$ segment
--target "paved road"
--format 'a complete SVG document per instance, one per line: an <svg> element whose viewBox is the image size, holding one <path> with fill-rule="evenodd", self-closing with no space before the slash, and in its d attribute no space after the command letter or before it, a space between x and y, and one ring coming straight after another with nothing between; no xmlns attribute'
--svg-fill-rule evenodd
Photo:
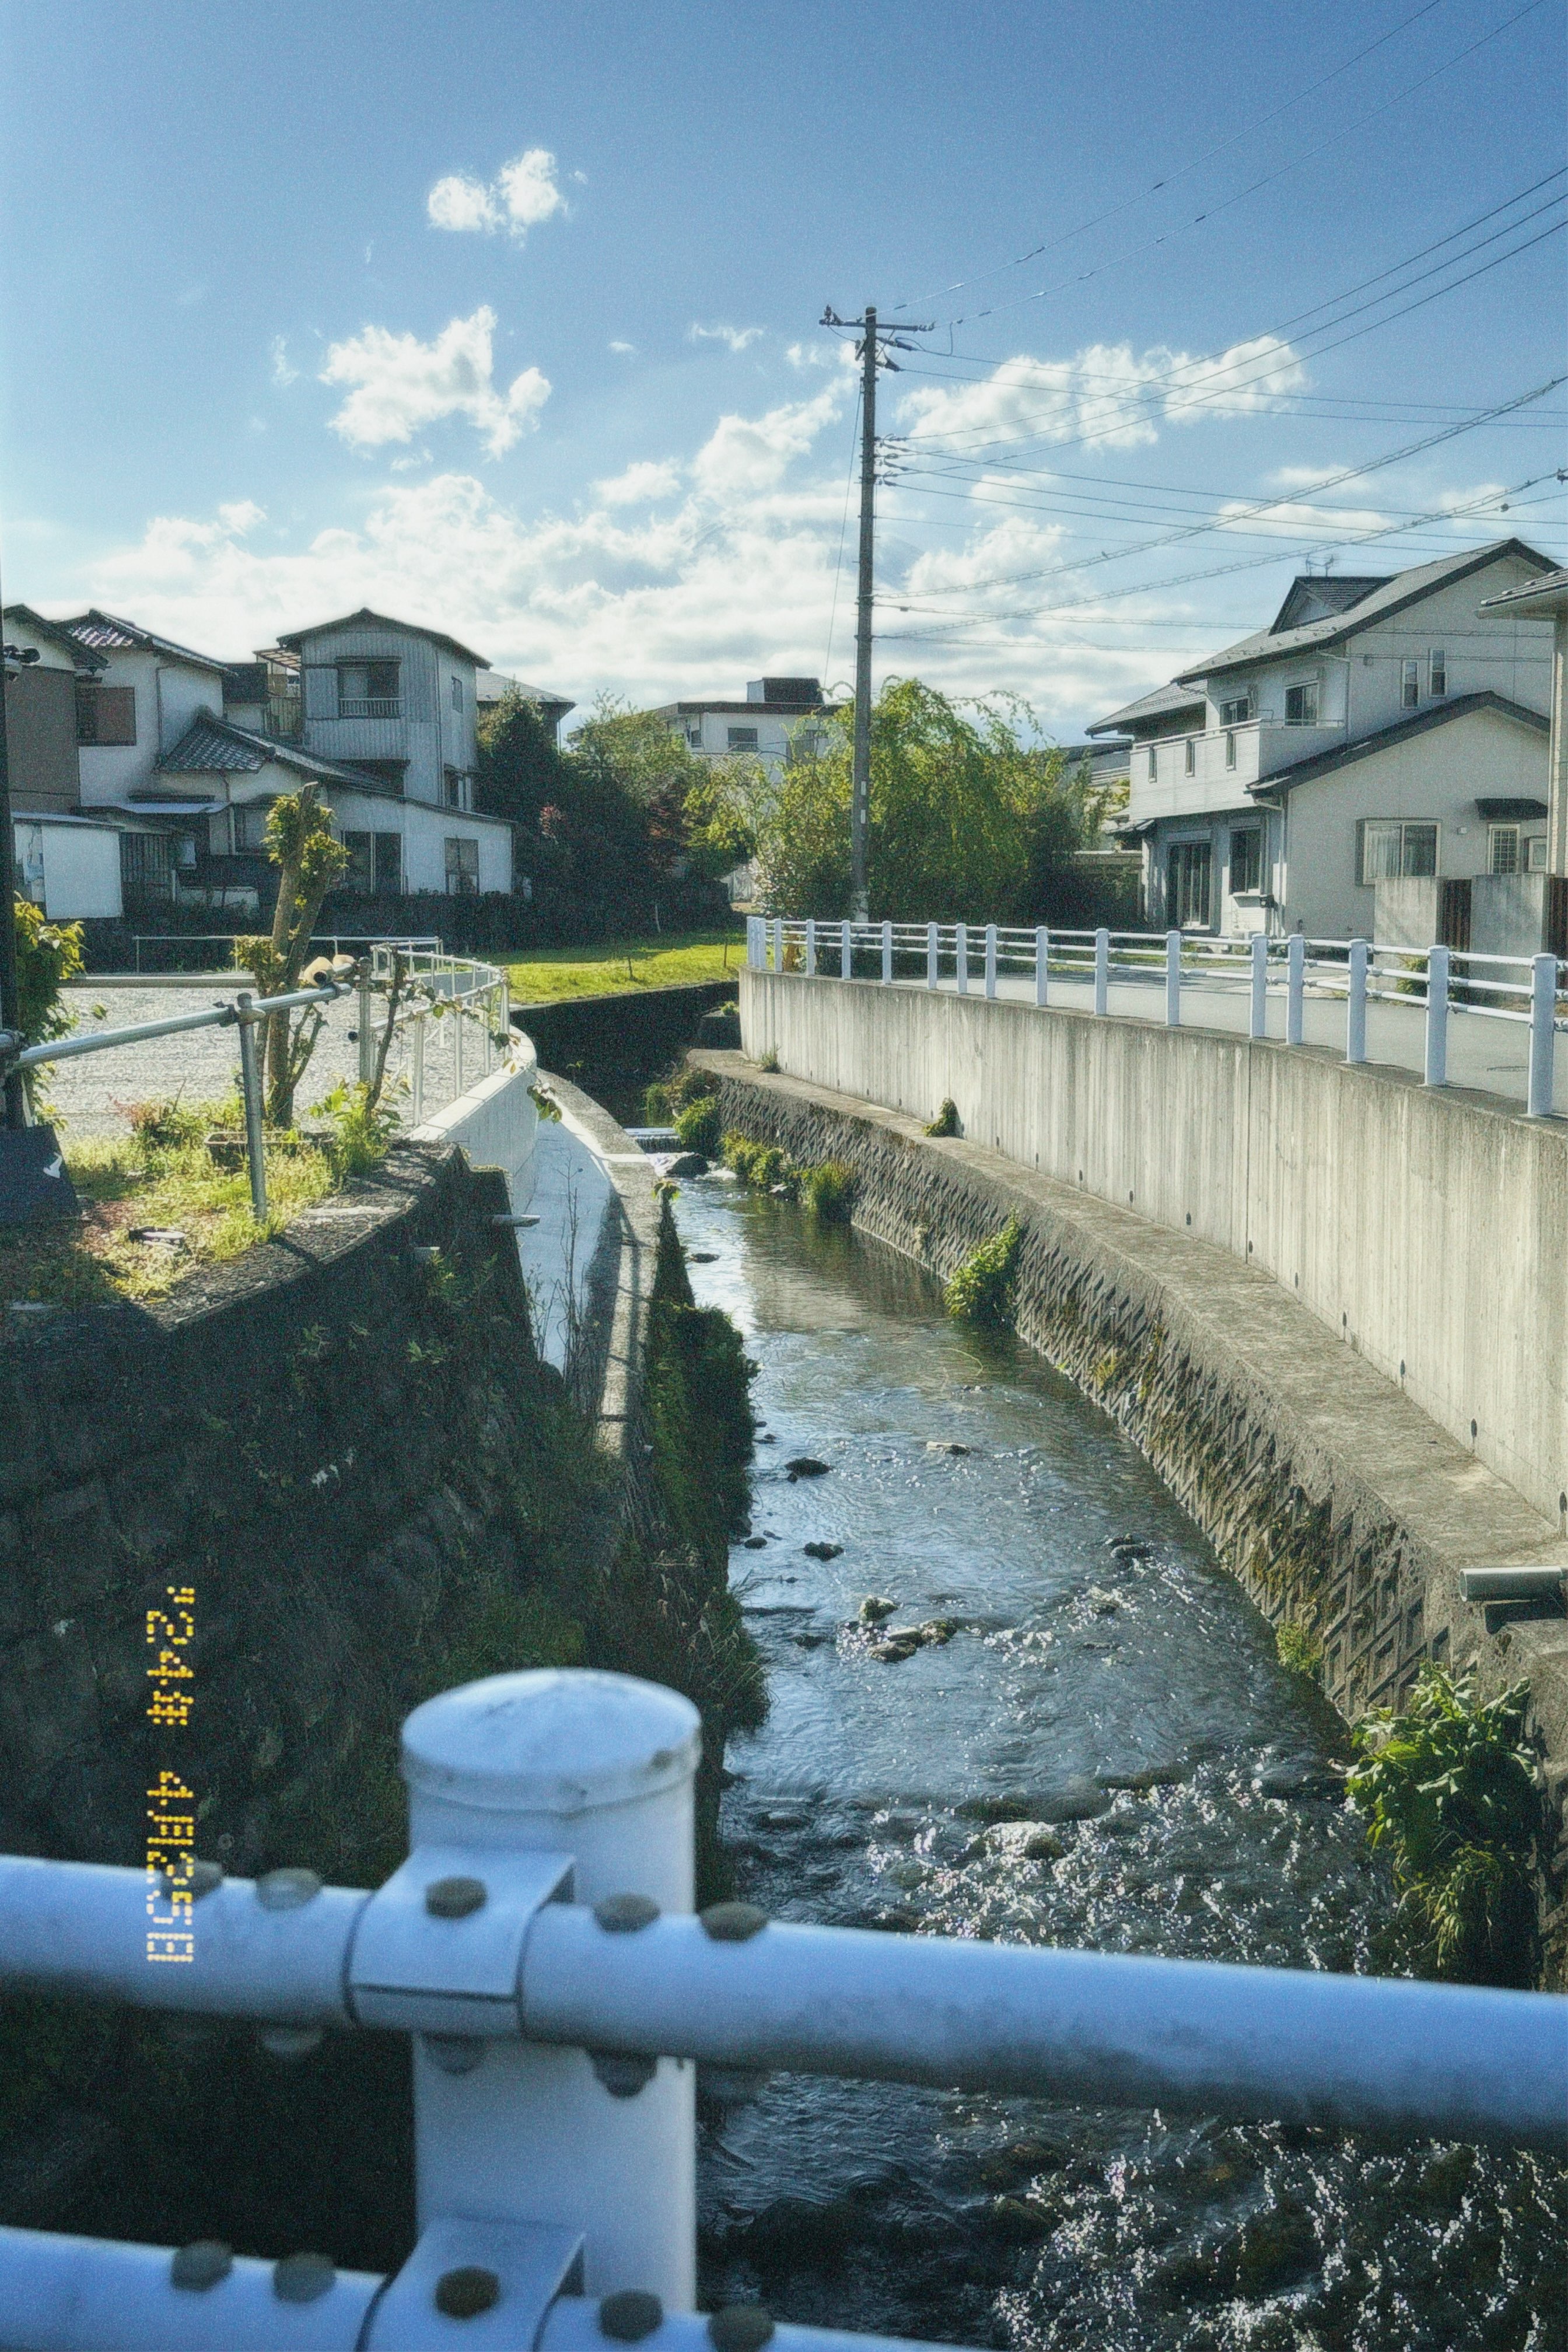
<svg viewBox="0 0 1568 2352"><path fill-rule="evenodd" d="M128 1105L174 1096L192 1103L222 1098L237 1082L237 1034L232 1027L176 1034L58 1064L48 1072L47 1087L58 1122L68 1135L100 1135L129 1132ZM233 1001L233 989L220 980L178 987L110 986L91 980L65 992L79 1034L160 1020ZM357 1002L350 996L327 1006L325 1023L300 1092L300 1106L308 1110L341 1079L358 1077ZM453 1098L453 1020L426 1024L424 1105L428 1113ZM407 1047L404 1032L388 1063L392 1082L405 1075ZM470 1041L469 1083L481 1066ZM407 1097L402 1097L401 1108L408 1116Z"/></svg>

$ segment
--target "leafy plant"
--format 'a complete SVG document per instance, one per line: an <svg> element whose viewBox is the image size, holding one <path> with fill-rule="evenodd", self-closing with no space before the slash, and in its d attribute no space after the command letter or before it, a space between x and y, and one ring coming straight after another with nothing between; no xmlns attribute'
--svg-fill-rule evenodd
<svg viewBox="0 0 1568 2352"><path fill-rule="evenodd" d="M859 1181L857 1171L846 1161L830 1160L802 1171L799 1177L800 1198L810 1212L825 1223L849 1224Z"/></svg>
<svg viewBox="0 0 1568 2352"><path fill-rule="evenodd" d="M735 1131L726 1132L722 1139L723 1160L749 1189L769 1192L781 1185L793 1192L796 1175L782 1149L754 1141Z"/></svg>
<svg viewBox="0 0 1568 2352"><path fill-rule="evenodd" d="M924 1132L928 1137L940 1138L957 1137L960 1133L960 1121L956 1105L952 1097L945 1097L935 1118L924 1127Z"/></svg>
<svg viewBox="0 0 1568 2352"><path fill-rule="evenodd" d="M989 1328L1011 1328L1015 1315L1017 1267L1022 1241L1022 1228L1016 1217L1011 1217L999 1233L979 1245L956 1270L944 1287L944 1301L949 1316Z"/></svg>
<svg viewBox="0 0 1568 2352"><path fill-rule="evenodd" d="M1391 1849L1402 1907L1424 1973L1461 1981L1520 1987L1533 1984L1540 1957L1533 1873L1542 1819L1532 1756L1523 1740L1529 1686L1518 1684L1489 1702L1479 1698L1472 1674L1455 1678L1437 1666L1426 1664L1404 1711L1383 1710L1356 1727L1352 1737L1362 1764L1347 1777L1347 1793L1368 1820L1368 1843Z"/></svg>
<svg viewBox="0 0 1568 2352"><path fill-rule="evenodd" d="M30 900L17 898L14 903L17 1023L26 1045L37 1045L60 1039L75 1027L75 1017L61 1003L63 984L82 971L82 933L80 924L51 924L41 908ZM29 1103L38 1109L43 1104L42 1070L30 1070L22 1076Z"/></svg>
<svg viewBox="0 0 1568 2352"><path fill-rule="evenodd" d="M348 865L348 851L331 832L331 812L321 803L318 786L306 784L300 792L275 799L267 818L265 837L268 859L279 868L279 884L271 937L254 937L237 942L237 957L243 955L264 996L291 992L298 985L323 898ZM292 1126L294 1096L322 1026L321 1006L313 1004L291 1015L287 1010L268 1015L263 1027L267 1119L277 1128Z"/></svg>
<svg viewBox="0 0 1568 2352"><path fill-rule="evenodd" d="M1323 1663L1323 1646L1317 1636L1306 1627L1292 1620L1284 1620L1276 1629L1276 1652L1281 1665L1315 1682L1321 1679Z"/></svg>
<svg viewBox="0 0 1568 2352"><path fill-rule="evenodd" d="M718 1098L710 1096L688 1102L676 1113L674 1122L677 1136L683 1150L700 1153L710 1158L716 1158L721 1150L722 1140Z"/></svg>
<svg viewBox="0 0 1568 2352"><path fill-rule="evenodd" d="M339 1183L367 1172L384 1158L399 1121L399 1114L363 1082L340 1081L313 1108L331 1129L324 1144L334 1178Z"/></svg>

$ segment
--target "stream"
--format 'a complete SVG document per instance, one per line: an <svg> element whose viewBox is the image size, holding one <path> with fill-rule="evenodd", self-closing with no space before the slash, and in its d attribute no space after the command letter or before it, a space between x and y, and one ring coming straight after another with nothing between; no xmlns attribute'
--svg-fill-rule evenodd
<svg viewBox="0 0 1568 2352"><path fill-rule="evenodd" d="M752 1537L733 1549L731 1575L768 1665L773 1711L762 1732L731 1743L723 1824L741 1894L779 1918L1340 1970L1368 1969L1394 1895L1329 1768L1346 1754L1342 1727L1310 1686L1278 1664L1269 1631L1142 1458L1107 1418L1028 1350L952 1326L931 1280L894 1255L716 1175L683 1183L676 1209L699 1299L728 1309L760 1367ZM704 2088L700 2187L704 2301L756 2300L794 2321L1044 2352L1558 2352L1564 2345L1568 2175L1542 2159L1287 2128L782 2075ZM952 1633L912 1649L887 1634L923 1624ZM790 1481L783 1464L808 1454L828 1471ZM859 1622L868 1596L898 1603L880 1624Z"/></svg>

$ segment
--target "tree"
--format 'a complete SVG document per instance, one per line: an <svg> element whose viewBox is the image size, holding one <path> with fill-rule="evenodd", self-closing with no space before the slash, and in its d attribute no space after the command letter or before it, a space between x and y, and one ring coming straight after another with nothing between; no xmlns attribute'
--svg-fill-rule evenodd
<svg viewBox="0 0 1568 2352"><path fill-rule="evenodd" d="M1075 854L1092 838L1099 816L1098 800L1082 768L1068 773L1059 751L1028 743L1034 715L1016 698L998 696L973 702L968 717L955 701L915 679L889 682L872 710L868 879L876 911L895 920L967 919L1027 922L1048 918ZM781 913L835 915L850 911L849 818L853 711L846 709L832 720L824 751L789 762L772 803L754 803L762 897Z"/></svg>
<svg viewBox="0 0 1568 2352"><path fill-rule="evenodd" d="M288 993L297 988L324 896L348 863L348 851L331 833L331 812L320 800L320 787L309 783L297 793L279 797L269 810L264 835L268 859L279 868L279 883L271 936L239 941L263 996ZM291 1016L286 1009L270 1014L263 1024L267 1118L275 1128L292 1126L295 1092L312 1053L322 1021L321 1007L312 1005Z"/></svg>
<svg viewBox="0 0 1568 2352"><path fill-rule="evenodd" d="M541 809L562 804L570 791L563 755L537 705L509 686L497 705L481 719L479 729L479 764L475 788L475 806L480 813L506 819L531 834L538 831Z"/></svg>
<svg viewBox="0 0 1568 2352"><path fill-rule="evenodd" d="M591 717L574 733L569 755L573 761L619 789L645 815L650 856L657 868L668 872L687 856L689 845L688 798L705 779L708 765L694 754L683 737L654 710L633 709L619 698L605 694L596 698Z"/></svg>

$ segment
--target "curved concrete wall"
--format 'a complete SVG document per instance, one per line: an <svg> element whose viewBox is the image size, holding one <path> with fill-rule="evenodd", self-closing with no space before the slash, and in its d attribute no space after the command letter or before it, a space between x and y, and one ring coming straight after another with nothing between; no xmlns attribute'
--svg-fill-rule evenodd
<svg viewBox="0 0 1568 2352"><path fill-rule="evenodd" d="M1427 1088L1395 1069L1348 1066L1322 1051L924 991L746 971L740 992L745 1051L754 1061L773 1055L782 1072L929 1120L951 1096L968 1138L1164 1225L1217 1244L1268 1273L1443 1427L1568 1534L1568 1127L1527 1119L1486 1096Z"/></svg>

